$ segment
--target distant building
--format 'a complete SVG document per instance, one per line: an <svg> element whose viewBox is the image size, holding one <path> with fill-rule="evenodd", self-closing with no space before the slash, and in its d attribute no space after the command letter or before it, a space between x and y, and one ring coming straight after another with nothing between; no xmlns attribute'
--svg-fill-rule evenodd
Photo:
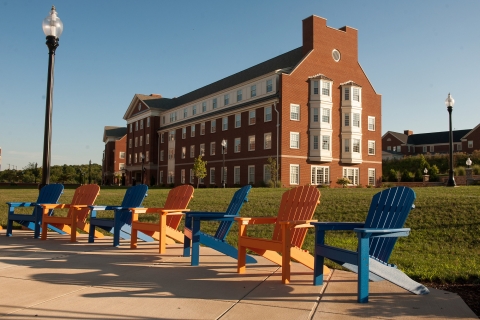
<svg viewBox="0 0 480 320"><path fill-rule="evenodd" d="M2 149L0 146L0 170L1 172L2 164Z"/></svg>
<svg viewBox="0 0 480 320"><path fill-rule="evenodd" d="M102 162L102 176L103 184L109 185L114 184L120 185L125 182L126 140L127 127L122 127L106 126L104 129L104 134L103 139L105 146Z"/></svg>

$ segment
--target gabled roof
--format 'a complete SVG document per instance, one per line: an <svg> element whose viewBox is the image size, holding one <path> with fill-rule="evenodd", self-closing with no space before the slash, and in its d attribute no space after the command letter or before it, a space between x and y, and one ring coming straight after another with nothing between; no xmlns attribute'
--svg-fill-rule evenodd
<svg viewBox="0 0 480 320"><path fill-rule="evenodd" d="M104 128L104 132L103 141L106 142L107 138L114 138L117 140L121 138L127 134L127 127L106 126L105 126Z"/></svg>
<svg viewBox="0 0 480 320"><path fill-rule="evenodd" d="M320 79L329 81L333 81L333 80L329 78L322 74L317 74L313 76L308 77L310 78L308 79Z"/></svg>
<svg viewBox="0 0 480 320"><path fill-rule="evenodd" d="M387 134L390 134L403 143L406 143L407 141L408 136L405 134L391 131L387 131L382 137L382 141Z"/></svg>
<svg viewBox="0 0 480 320"><path fill-rule="evenodd" d="M480 126L480 124L478 124L475 128L471 129L466 135L462 137L462 139L466 139L469 135L477 130Z"/></svg>
<svg viewBox="0 0 480 320"><path fill-rule="evenodd" d="M362 86L358 84L351 80L348 81L340 84L342 86L346 85L350 85L359 87L363 87Z"/></svg>
<svg viewBox="0 0 480 320"><path fill-rule="evenodd" d="M419 145L432 144L440 144L449 143L449 131L444 131L440 132L426 133L419 134L415 134L409 135L407 140L407 144ZM461 138L471 131L471 128L466 130L453 130L453 142L456 143L461 142Z"/></svg>

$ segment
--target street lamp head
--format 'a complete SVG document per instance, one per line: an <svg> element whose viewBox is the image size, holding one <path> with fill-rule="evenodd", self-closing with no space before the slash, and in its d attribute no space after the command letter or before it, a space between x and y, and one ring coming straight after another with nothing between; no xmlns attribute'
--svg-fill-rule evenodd
<svg viewBox="0 0 480 320"><path fill-rule="evenodd" d="M447 99L445 101L445 105L448 107L453 107L453 106L455 102L455 101L449 92Z"/></svg>
<svg viewBox="0 0 480 320"><path fill-rule="evenodd" d="M227 143L227 142L224 138L221 143L222 147L226 147Z"/></svg>
<svg viewBox="0 0 480 320"><path fill-rule="evenodd" d="M472 163L471 159L469 157L466 161L466 165L467 165L469 169Z"/></svg>
<svg viewBox="0 0 480 320"><path fill-rule="evenodd" d="M425 166L424 172L425 176L428 172L428 170Z"/></svg>
<svg viewBox="0 0 480 320"><path fill-rule="evenodd" d="M54 36L55 38L59 38L63 30L63 24L59 17L58 16L54 6L52 6L52 8L48 16L43 20L42 24L43 32L44 32L46 36Z"/></svg>

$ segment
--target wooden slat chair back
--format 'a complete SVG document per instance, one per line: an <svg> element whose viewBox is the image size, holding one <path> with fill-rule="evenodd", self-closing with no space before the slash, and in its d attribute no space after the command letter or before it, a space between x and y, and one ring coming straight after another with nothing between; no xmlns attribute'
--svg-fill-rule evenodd
<svg viewBox="0 0 480 320"><path fill-rule="evenodd" d="M248 195L251 189L251 185L243 187L235 192L229 205L225 212L225 215L238 216L242 207L244 203L248 201ZM228 221L224 221L220 222L219 226L214 236L217 240L224 240L228 234L234 222L233 218L232 220Z"/></svg>
<svg viewBox="0 0 480 320"><path fill-rule="evenodd" d="M162 207L165 209L186 209L189 203L193 196L194 190L191 185L186 185L174 188L170 191L168 195L164 206ZM167 215L166 221L166 225L172 229L177 230L179 226L182 219L183 215ZM181 241L183 244L183 239Z"/></svg>
<svg viewBox="0 0 480 320"><path fill-rule="evenodd" d="M62 204L50 205L46 204L42 205L43 209L42 230L42 238L44 241L47 237L47 230L46 225L48 224L52 225L66 233L70 234L71 238L71 242L76 242L77 228L89 233L89 226L86 222L90 210L89 206L93 205L100 191L100 187L95 184L88 184L78 187L75 191L72 201L69 205ZM66 217L49 216L48 211L57 208L69 208ZM102 237L103 235L98 232L95 237Z"/></svg>
<svg viewBox="0 0 480 320"><path fill-rule="evenodd" d="M56 204L63 193L65 187L61 184L50 184L43 187L40 192L36 202L7 202L8 207L9 205L8 214L7 227L6 236L12 236L13 223L14 221L29 229L34 230L34 238L38 238L40 235L41 222L43 209L38 204ZM18 207L33 207L33 211L32 214L15 214L14 209ZM65 233L57 229L52 226L52 229L62 234ZM53 215L53 210L49 210L49 215Z"/></svg>

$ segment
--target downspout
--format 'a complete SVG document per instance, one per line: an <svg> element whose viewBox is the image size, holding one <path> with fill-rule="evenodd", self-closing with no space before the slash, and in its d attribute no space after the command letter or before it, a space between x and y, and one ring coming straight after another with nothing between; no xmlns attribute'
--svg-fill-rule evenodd
<svg viewBox="0 0 480 320"><path fill-rule="evenodd" d="M161 138L157 130L157 146L158 144L157 151L157 186L161 185L160 184L160 179L159 181L160 175L160 167L159 169L160 160L159 155L160 157L160 142Z"/></svg>
<svg viewBox="0 0 480 320"><path fill-rule="evenodd" d="M278 187L277 186L278 180L279 162L279 129L280 125L279 120L279 112L276 108L276 106L277 102L275 100L274 105L274 109L277 114L277 122L276 129L277 127L276 138L276 150L277 148L276 157L277 168L276 173L275 184L274 188Z"/></svg>

